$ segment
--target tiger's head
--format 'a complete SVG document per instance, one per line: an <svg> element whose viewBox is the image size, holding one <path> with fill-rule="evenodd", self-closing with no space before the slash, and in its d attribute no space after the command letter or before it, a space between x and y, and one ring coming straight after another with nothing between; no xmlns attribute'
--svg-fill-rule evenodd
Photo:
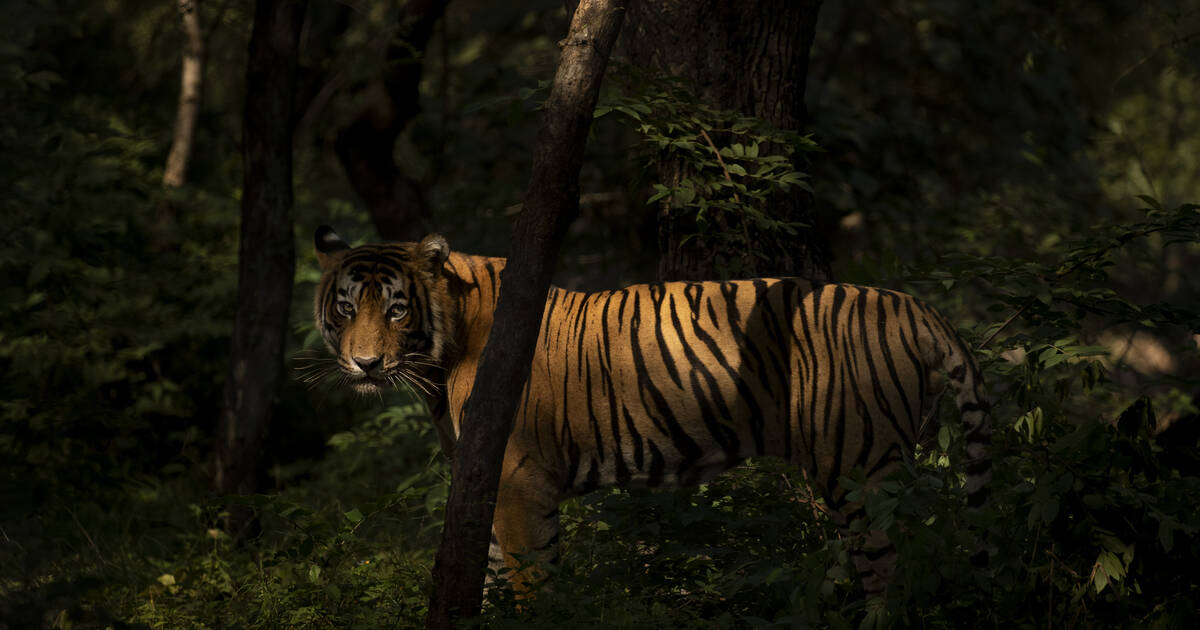
<svg viewBox="0 0 1200 630"><path fill-rule="evenodd" d="M452 332L442 267L451 252L446 239L436 234L427 236L418 243L393 243L366 245L352 248L328 226L322 226L315 232L315 247L323 273L315 293L314 308L315 323L345 380L360 393L373 393L383 387L405 383L432 396L439 376L430 374L442 366Z"/></svg>

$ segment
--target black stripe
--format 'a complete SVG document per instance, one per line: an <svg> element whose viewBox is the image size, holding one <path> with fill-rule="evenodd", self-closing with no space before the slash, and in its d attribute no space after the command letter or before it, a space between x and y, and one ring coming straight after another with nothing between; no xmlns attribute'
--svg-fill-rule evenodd
<svg viewBox="0 0 1200 630"><path fill-rule="evenodd" d="M649 487L654 487L659 485L663 482L664 464L664 460L661 453L656 444L652 441L646 441L650 451L650 465L646 482Z"/></svg>
<svg viewBox="0 0 1200 630"><path fill-rule="evenodd" d="M908 389L902 381L887 333L888 315L888 303L884 301L884 293L875 290L878 343L881 348L887 371L890 376L895 391L899 393L900 402L904 411L903 418L908 422L900 423L901 417L893 411L889 403L887 414L897 435L905 439L905 447L911 450L915 445L918 422L914 422L920 416L920 400L909 400ZM898 335L903 343L906 334L902 329ZM915 369L917 373L922 369ZM890 294L894 299L894 294Z"/></svg>
<svg viewBox="0 0 1200 630"><path fill-rule="evenodd" d="M549 293L549 297L543 313L543 319L539 336L543 348L548 351L552 336L551 332L551 328L556 319L553 315L558 304L560 298L565 292L553 288Z"/></svg>
<svg viewBox="0 0 1200 630"><path fill-rule="evenodd" d="M797 365L802 368L798 380L800 391L796 393L804 398L802 404L807 406L807 410L801 409L795 410L796 429L801 441L801 448L807 451L808 462L816 463L815 441L809 439L812 434L809 425L815 425L818 419L817 414L818 400L813 391L806 390L805 385L811 383L815 386L817 374L817 351L813 337L808 303L814 305L812 317L815 321L816 315L815 308L818 291L811 292L812 300L807 301L802 298L795 313L800 321L793 324L793 330L800 330L799 334L793 333L797 341L797 349L800 355ZM792 423L791 410L789 410L789 429ZM791 439L787 445L791 448Z"/></svg>
<svg viewBox="0 0 1200 630"><path fill-rule="evenodd" d="M599 477L597 460L591 457L588 470L584 483L580 486L581 492L591 492L599 487Z"/></svg>
<svg viewBox="0 0 1200 630"><path fill-rule="evenodd" d="M572 304L576 311L574 319L571 327L568 331L568 335L574 335L579 340L579 346L576 353L576 369L582 372L584 358L582 350L582 340L585 333L584 326L580 323L588 309L588 303L594 295L580 294L579 304Z"/></svg>
<svg viewBox="0 0 1200 630"><path fill-rule="evenodd" d="M634 444L634 465L637 470L642 471L644 466L644 441L633 418L626 407L622 404L621 409L627 430ZM613 400L615 404L615 396Z"/></svg>
<svg viewBox="0 0 1200 630"><path fill-rule="evenodd" d="M574 488L577 486L576 479L581 461L581 452L579 446L574 440L570 438L570 427L569 423L564 423L565 432L567 463L567 473L564 480L567 488Z"/></svg>
<svg viewBox="0 0 1200 630"><path fill-rule="evenodd" d="M624 325L624 319L625 307L628 301L630 291L626 289L622 289L619 293L621 297L617 315L617 319L618 325L617 332L620 333Z"/></svg>
<svg viewBox="0 0 1200 630"><path fill-rule="evenodd" d="M859 289L857 298L847 307L847 336L844 343L850 357L854 376L849 386L855 395L862 438L859 455L856 459L866 467L870 462L870 455L874 447L876 418L869 408L862 391L863 380L859 359L861 354L867 375L866 381L871 388L872 394L880 413L891 420L891 424L895 427L896 422L880 383L882 379L875 364L867 329L867 308L868 296L865 290ZM854 328L856 318L859 332L857 338L849 335Z"/></svg>
<svg viewBox="0 0 1200 630"><path fill-rule="evenodd" d="M917 373L919 384L914 413L918 416L922 413L924 404L928 389L928 373L931 366L926 366L924 360L917 350L919 338L915 336L919 329L916 321L911 299L905 299L902 295L888 292L895 297L898 316L902 319L907 318L907 328L901 326L900 342L908 359L913 365L918 366ZM920 435L914 435L913 439L919 439ZM910 344L909 335L914 335Z"/></svg>
<svg viewBox="0 0 1200 630"><path fill-rule="evenodd" d="M949 377L956 381L962 382L965 378L966 372L966 368L965 364L960 364L949 371Z"/></svg>
<svg viewBox="0 0 1200 630"><path fill-rule="evenodd" d="M589 424L593 430L594 448L601 462L605 460L605 443L600 420L595 414L595 407L591 382L591 361L584 364L584 371L582 387L585 397ZM619 433L615 431L616 427L614 423L612 436L618 461L620 461L620 454ZM582 346L576 349L578 353L583 354Z"/></svg>
<svg viewBox="0 0 1200 630"><path fill-rule="evenodd" d="M641 312L639 300L635 297L634 310L630 327L634 368L637 374L639 390L643 393L643 405L648 395L655 408L644 407L647 416L672 439L673 445L683 458L684 463L689 464L703 455L703 451L671 415L671 411L665 397L649 376L645 357L642 352L638 337L641 325L640 316ZM661 328L655 325L656 330ZM657 324L656 320L651 324ZM660 331L655 333L661 335Z"/></svg>
<svg viewBox="0 0 1200 630"><path fill-rule="evenodd" d="M681 377L666 346L662 331L660 314L662 305L662 301L666 299L666 293L662 285L649 285L650 300L654 307L654 311L652 315L654 327L654 333L658 348L659 355L671 378L677 387L683 388ZM640 323L640 303L635 297L634 312L634 319ZM645 368L645 364L638 364L639 369Z"/></svg>
<svg viewBox="0 0 1200 630"><path fill-rule="evenodd" d="M548 542L542 545L535 548L535 551L541 552L557 546L559 542L560 536L559 532L556 532L550 539Z"/></svg>
<svg viewBox="0 0 1200 630"><path fill-rule="evenodd" d="M844 380L847 367L845 361L839 361L839 355L835 353L834 340L838 332L838 314L845 297L845 288L836 284L833 288L832 303L823 329L828 355L834 363L841 366L840 371L831 364L826 371L830 374L828 386L824 392L814 392L813 395L822 395L828 398L829 409L826 415L825 435L833 435L832 446L833 456L832 465L827 472L830 476L827 482L828 489L831 494L835 488L837 477L843 473L842 462L845 446L846 412L844 400L838 400L834 393L840 391L835 380L840 376ZM836 413L833 407L834 403L839 404Z"/></svg>
<svg viewBox="0 0 1200 630"><path fill-rule="evenodd" d="M736 431L727 424L721 422L720 418L733 419L729 406L720 393L718 383L705 361L701 361L689 342L681 344L688 362L692 367L690 378L693 390L703 401L700 406L702 419L709 432L725 450L727 458L732 459L737 455L739 442ZM691 332L709 347L717 362L736 383L740 380L729 365L712 339L692 320ZM674 296L669 296L668 303L671 324L681 340L686 339L686 332L679 317ZM708 396L704 396L704 389L700 386L698 375L703 378L708 390ZM713 404L717 407L718 415L712 413Z"/></svg>
<svg viewBox="0 0 1200 630"><path fill-rule="evenodd" d="M626 462L621 435L621 426L617 399L612 374L610 331L608 324L609 310L612 302L613 294L609 294L604 300L599 323L598 359L602 384L607 389L607 404L610 416L609 420L614 448L615 473L617 484L626 484L631 477L631 473ZM631 438L637 444L640 452L640 437L636 435L635 427L630 427ZM642 455L638 451L634 458L640 461Z"/></svg>

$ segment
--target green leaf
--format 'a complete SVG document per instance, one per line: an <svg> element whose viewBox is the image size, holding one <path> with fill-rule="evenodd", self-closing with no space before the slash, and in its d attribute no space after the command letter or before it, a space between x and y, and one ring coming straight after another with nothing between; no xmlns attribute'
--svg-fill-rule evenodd
<svg viewBox="0 0 1200 630"><path fill-rule="evenodd" d="M1097 568L1093 578L1093 583L1096 593L1102 592L1109 582L1107 574L1101 569Z"/></svg>
<svg viewBox="0 0 1200 630"><path fill-rule="evenodd" d="M1155 210L1161 211L1163 209L1159 201L1153 197L1144 194L1140 194L1135 196L1141 200L1145 203L1151 208Z"/></svg>
<svg viewBox="0 0 1200 630"><path fill-rule="evenodd" d="M670 195L672 191L671 189L661 184L656 184L653 185L656 192L645 202L648 204L656 202Z"/></svg>
<svg viewBox="0 0 1200 630"><path fill-rule="evenodd" d="M345 518L352 523L357 524L363 521L364 517L359 509L356 508L344 513Z"/></svg>
<svg viewBox="0 0 1200 630"><path fill-rule="evenodd" d="M1118 556L1109 551L1104 551L1099 554L1096 565L1100 568L1096 572L1096 592L1100 593L1109 582L1119 582L1125 575L1125 565Z"/></svg>
<svg viewBox="0 0 1200 630"><path fill-rule="evenodd" d="M1070 358L1069 354L1063 353L1058 353L1051 356L1044 361L1044 367L1049 368L1054 366Z"/></svg>

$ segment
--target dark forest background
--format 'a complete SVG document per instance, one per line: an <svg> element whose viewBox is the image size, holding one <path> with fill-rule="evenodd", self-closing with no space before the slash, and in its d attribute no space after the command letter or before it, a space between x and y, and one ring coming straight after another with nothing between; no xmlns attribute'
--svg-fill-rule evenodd
<svg viewBox="0 0 1200 630"><path fill-rule="evenodd" d="M846 553L852 537L833 528L796 470L772 460L751 463L696 489L600 492L564 505L563 559L550 590L518 609L499 591L477 624L488 627L840 627L889 623L928 627L1189 627L1197 625L1200 506L1200 211L1200 17L1200 7L1186 1L851 0L819 6L799 107L777 121L713 94L722 77L667 72L633 36L652 29L653 19L631 15L606 78L584 160L579 214L563 246L556 283L569 288L605 288L667 276L795 273L906 290L938 306L976 349L994 402L996 476L992 504L976 515L962 510L960 433L947 404L940 428L897 480L866 500L873 524L897 540L901 564L885 610L866 611ZM528 182L540 111L572 10L561 1L493 2L486 0L310 2L301 28L293 105L295 271L282 380L251 488L214 491L214 457L237 303L247 66L255 7L225 0L169 1L5 0L0 10L0 628L414 627L423 621L450 474L421 401L405 391L364 399L328 382L306 382L308 360L325 352L311 324L311 292L319 273L311 245L314 228L329 223L356 243L441 232L458 251L503 255ZM195 98L181 100L181 69L202 60ZM978 533L988 542L992 563L979 569L967 561ZM181 137L176 117L197 103L194 133ZM254 514L250 529L227 527L238 513Z"/></svg>

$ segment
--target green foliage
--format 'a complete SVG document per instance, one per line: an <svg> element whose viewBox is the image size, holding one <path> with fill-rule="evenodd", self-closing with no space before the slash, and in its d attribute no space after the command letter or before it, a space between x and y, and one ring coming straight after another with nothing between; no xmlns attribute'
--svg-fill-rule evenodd
<svg viewBox="0 0 1200 630"><path fill-rule="evenodd" d="M755 259L766 260L785 250L801 231L812 227L791 214L791 205L779 202L789 193L812 192L807 174L797 169L805 153L819 150L812 137L774 128L762 120L734 111L716 109L701 102L681 80L649 77L645 72L631 66L618 64L609 77L620 87L596 106L596 118L614 113L636 131L643 144L648 165L667 162L675 172L652 184L653 194L645 201L649 204L659 203L671 214L696 228L685 233L681 245L693 239L717 256L716 267L729 276L744 276L755 271Z"/></svg>
<svg viewBox="0 0 1200 630"><path fill-rule="evenodd" d="M656 492L643 489L609 491L568 502L563 508L564 540L562 559L551 577L552 587L519 612L497 603L483 614L482 627L647 627L743 628L803 625L849 627L854 589L845 545L803 483L794 480L794 470L779 461L761 461L740 467L698 488Z"/></svg>
<svg viewBox="0 0 1200 630"><path fill-rule="evenodd" d="M249 496L191 506L195 519L190 540L177 556L164 559L162 572L144 591L130 596L130 620L154 627L339 628L416 627L424 617L430 568L447 490L447 469L436 453L434 435L421 406L409 405L393 407L358 427L331 436L328 456L307 469L314 481L277 494ZM222 508L251 507L261 532L243 545L236 544L221 529ZM380 475L389 471L416 471L402 475Z"/></svg>
<svg viewBox="0 0 1200 630"><path fill-rule="evenodd" d="M91 94L68 85L63 64L40 45L79 36L77 25L39 4L16 23L5 22L0 78L4 107L0 183L7 192L0 201L0 274L3 297L0 321L0 498L6 506L1 525L6 543L0 558L0 617L24 628L41 624L49 611L81 606L104 618L104 595L80 598L103 591L96 581L101 573L116 582L133 579L145 567L135 567L133 545L101 535L102 522L134 537L178 522L173 514L130 524L126 514L165 505L164 486L204 483L195 465L202 459L222 357L228 342L232 287L234 218L212 212L186 216L183 225L196 239L177 249L153 253L151 228L156 191L154 135L132 115L99 107Z"/></svg>
<svg viewBox="0 0 1200 630"><path fill-rule="evenodd" d="M969 621L982 607L1002 624L1036 625L1044 618L1120 626L1136 618L1138 625L1173 627L1194 623L1199 583L1177 579L1199 558L1174 542L1195 536L1200 470L1196 467L1197 421L1191 398L1199 384L1193 378L1156 383L1142 379L1133 387L1108 347L1080 340L1133 324L1196 330L1199 319L1193 305L1139 304L1112 288L1119 262L1145 239L1165 235L1161 242L1196 242L1200 236L1198 207L1190 204L1168 211L1146 197L1145 220L1099 228L1063 247L1061 258L1046 263L958 255L929 278L961 292L974 285L986 299L977 308L1008 317L977 328L989 386L993 393L993 417L1000 422L992 450L996 469L992 503L978 514L963 514L953 501L946 502L942 488L955 486L953 478L916 467L908 468L895 504L895 523L908 525L892 531L901 553L902 579L896 597L912 623L930 623L930 618ZM974 570L933 542L957 540L956 546L970 548L969 532L981 532L992 554L987 571ZM1164 431L1156 421L1155 408L1177 418L1178 425ZM1194 344L1179 355L1191 366L1200 359ZM942 449L950 442L939 434Z"/></svg>
<svg viewBox="0 0 1200 630"><path fill-rule="evenodd" d="M1182 627L1196 619L1194 604L1200 585L1180 578L1197 559L1195 552L1175 545L1176 537L1193 537L1200 480L1194 470L1165 463L1163 455L1167 450L1195 459L1195 442L1185 446L1164 444L1152 437L1153 415L1144 399L1122 414L1116 426L1095 420L1076 425L1062 416L1047 416L1037 408L1014 424L1003 427L994 445L997 460L992 503L980 512L963 512L958 494L946 490L958 486L954 468L914 464L867 503L873 526L885 527L897 543L900 559L896 587L889 593L891 616L908 624L959 626L985 617L1001 625L1035 626L1045 619L1086 620L1093 626L1122 627L1129 623ZM987 569L974 569L966 559L981 532L991 553Z"/></svg>

